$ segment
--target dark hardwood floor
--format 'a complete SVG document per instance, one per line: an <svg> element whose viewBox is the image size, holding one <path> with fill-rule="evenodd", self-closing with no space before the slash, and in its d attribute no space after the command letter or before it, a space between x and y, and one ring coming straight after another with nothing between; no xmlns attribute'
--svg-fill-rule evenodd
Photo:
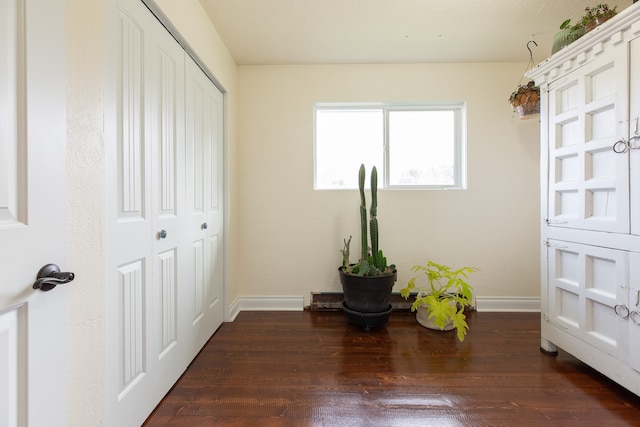
<svg viewBox="0 0 640 427"><path fill-rule="evenodd" d="M224 324L207 344L185 373L146 421L147 426L494 426L640 426L640 399L561 350L556 358L539 352L539 313L471 313L469 317L470 330L464 342L458 343L453 332L430 331L418 325L413 314L406 312L393 312L389 322L384 328L368 332L346 324L342 312L242 312L234 322Z"/></svg>

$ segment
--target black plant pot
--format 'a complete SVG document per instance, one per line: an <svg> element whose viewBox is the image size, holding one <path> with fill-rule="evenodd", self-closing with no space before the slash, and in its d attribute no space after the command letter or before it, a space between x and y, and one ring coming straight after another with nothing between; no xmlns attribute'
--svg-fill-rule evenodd
<svg viewBox="0 0 640 427"><path fill-rule="evenodd" d="M392 311L390 301L391 292L397 277L396 271L388 275L371 277L367 276L357 276L345 274L341 266L339 269L340 280L343 288L344 299L343 308L348 322L355 325L363 327L367 331L372 328L382 326L387 322L389 315Z"/></svg>

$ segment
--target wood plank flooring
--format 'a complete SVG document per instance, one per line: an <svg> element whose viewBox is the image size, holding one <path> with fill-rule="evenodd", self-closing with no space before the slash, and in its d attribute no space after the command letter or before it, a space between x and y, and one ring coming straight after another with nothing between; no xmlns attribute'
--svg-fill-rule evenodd
<svg viewBox="0 0 640 427"><path fill-rule="evenodd" d="M430 331L418 325L413 314L406 312L393 312L389 322L384 328L368 332L347 324L341 312L241 312L234 322L224 324L209 341L185 373L145 422L145 426L403 426L640 426L640 399L561 350L556 358L539 352L540 315L536 313L472 313L468 316L470 330L464 342L458 343L453 332Z"/></svg>

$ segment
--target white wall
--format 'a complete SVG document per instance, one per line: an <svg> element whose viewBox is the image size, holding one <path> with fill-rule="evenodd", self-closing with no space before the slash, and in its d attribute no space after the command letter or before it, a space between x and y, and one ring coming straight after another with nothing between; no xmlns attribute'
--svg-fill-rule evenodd
<svg viewBox="0 0 640 427"><path fill-rule="evenodd" d="M67 128L68 132L67 151L68 198L67 202L68 270L75 272L76 278L68 288L69 415L70 425L77 426L97 425L104 417L104 361L105 357L104 324L105 311L104 304L105 271L104 266L104 159L102 119L103 111L103 29L104 25L103 0L67 0Z"/></svg>
<svg viewBox="0 0 640 427"><path fill-rule="evenodd" d="M71 426L92 426L103 425L105 421L105 305L105 276L104 223L105 219L104 190L105 162L104 156L103 111L105 7L110 7L111 0L67 0L67 48L68 134L67 153L68 175L67 225L68 239L68 270L76 272L76 278L69 288L68 337L69 363L69 418ZM227 126L229 130L228 141L231 148L227 154L230 173L233 177L234 149L236 72L235 63L206 16L198 0L164 1L157 1L164 13L169 17L198 55L227 90L226 100L228 107ZM228 183L235 195L233 178Z"/></svg>
<svg viewBox="0 0 640 427"><path fill-rule="evenodd" d="M307 304L311 291L340 291L337 274L343 237L353 234L352 251L359 246L359 197L356 191L313 191L313 106L315 102L406 101L466 101L468 126L468 189L455 191L379 191L380 247L399 270L395 292L406 285L412 265L431 259L454 267L469 265L482 269L472 280L477 296L539 296L539 120L521 121L514 118L507 100L526 67L525 63L499 63L491 64L324 65L276 66L239 66L238 131L238 221L241 225L236 238L241 259L233 267L237 269L233 284L239 295L303 295Z"/></svg>

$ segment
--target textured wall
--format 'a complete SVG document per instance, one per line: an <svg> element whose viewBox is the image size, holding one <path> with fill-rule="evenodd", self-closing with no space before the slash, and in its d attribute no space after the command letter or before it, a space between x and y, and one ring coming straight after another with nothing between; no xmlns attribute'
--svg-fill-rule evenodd
<svg viewBox="0 0 640 427"><path fill-rule="evenodd" d="M67 221L69 270L75 272L76 278L69 288L68 300L69 400L69 419L72 426L100 425L104 417L104 360L105 356L104 327L105 310L104 301L105 274L104 267L104 159L102 122L103 106L103 4L103 0L67 0L67 7L67 111L68 115L67 168L68 184Z"/></svg>

